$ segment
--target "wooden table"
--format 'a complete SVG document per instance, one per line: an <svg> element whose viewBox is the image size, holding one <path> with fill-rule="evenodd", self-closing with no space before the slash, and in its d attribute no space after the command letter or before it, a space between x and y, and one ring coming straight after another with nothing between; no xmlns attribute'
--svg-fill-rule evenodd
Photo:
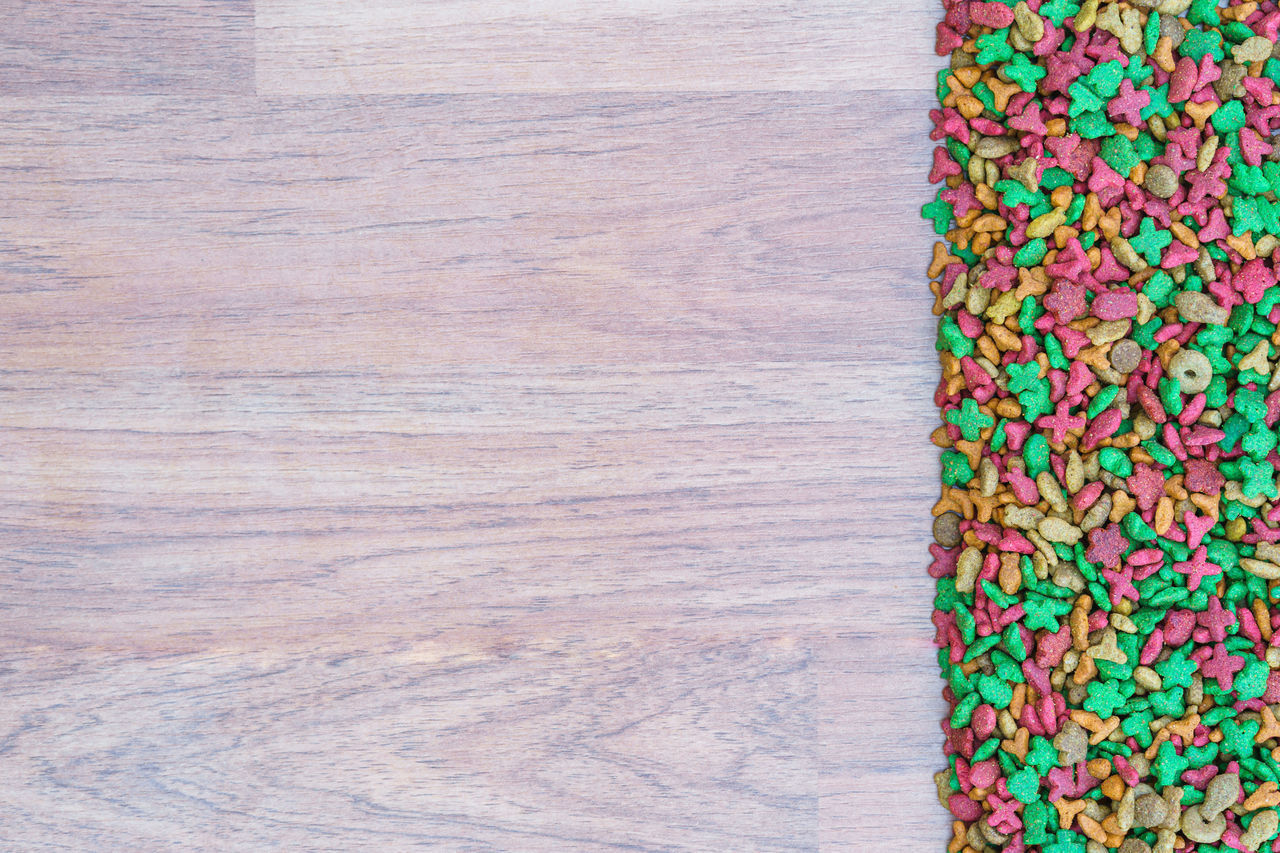
<svg viewBox="0 0 1280 853"><path fill-rule="evenodd" d="M950 831L929 777L943 765L926 546L936 475L932 301L923 275L933 234L917 213L928 198L935 0L75 0L7 0L0 40L0 850L941 851Z"/></svg>

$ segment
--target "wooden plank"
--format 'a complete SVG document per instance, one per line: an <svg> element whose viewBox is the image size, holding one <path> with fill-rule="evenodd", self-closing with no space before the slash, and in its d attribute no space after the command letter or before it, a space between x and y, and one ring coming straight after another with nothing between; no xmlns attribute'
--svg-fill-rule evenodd
<svg viewBox="0 0 1280 853"><path fill-rule="evenodd" d="M78 0L72 3L52 3L41 0L10 0L5 5L0 36L0 96L112 94L135 93L250 95L254 92L255 42L253 0L183 0L179 2L139 2L135 0Z"/></svg>
<svg viewBox="0 0 1280 853"><path fill-rule="evenodd" d="M438 625L429 637L393 638L350 631L347 642L300 647L219 645L196 653L27 651L7 666L0 716L7 732L0 758L6 845L19 849L352 850L377 845L396 850L813 850L816 842L816 783L808 651L780 638L596 633L588 627L540 636L470 635Z"/></svg>
<svg viewBox="0 0 1280 853"><path fill-rule="evenodd" d="M6 374L0 396L3 628L6 749L0 750L0 769L11 781L0 801L28 838L206 845L223 833L241 845L439 844L449 849L816 849L820 794L872 767L892 784L922 761L915 729L893 730L889 701L912 702L896 678L931 661L925 638L929 578L904 570L903 541L919 541L928 523L897 508L927 502L920 486L933 463L920 444L928 383L889 362L593 369L472 368L429 375ZM910 654L886 660L875 643L833 655L849 628L896 641L912 600Z"/></svg>
<svg viewBox="0 0 1280 853"><path fill-rule="evenodd" d="M863 96L770 93L709 96L603 95L285 100L249 107L236 100L64 99L0 113L0 165L10 177L1 186L0 313L10 319L10 332L0 339L0 360L14 368L171 365L182 370L309 369L440 363L841 359L857 346L885 355L904 338L922 345L932 335L918 285L927 232L918 215L930 151L920 93Z"/></svg>
<svg viewBox="0 0 1280 853"><path fill-rule="evenodd" d="M928 775L942 765L925 546L936 479L933 324L922 273L932 235L917 213L927 194L933 3L689 2L258 2L255 70L247 0L72 4L20 4L21 21L0 42L0 545L0 848L137 850L941 850L949 833Z"/></svg>
<svg viewBox="0 0 1280 853"><path fill-rule="evenodd" d="M818 738L822 742L818 850L944 850L951 837L950 815L938 802L933 774L944 767L939 722L949 711L943 700L928 606L901 606L900 601L920 601L931 593L933 583L919 571L900 577L901 586L884 594L884 608L862 610L846 631L829 637L815 647L814 671L820 674L817 698Z"/></svg>
<svg viewBox="0 0 1280 853"><path fill-rule="evenodd" d="M934 0L804 0L630 0L608 3L579 0L492 0L480 4L466 0L257 0L258 90L263 94L392 94L482 92L687 91L884 90L927 87L936 59L932 54Z"/></svg>
<svg viewBox="0 0 1280 853"><path fill-rule="evenodd" d="M677 621L727 631L837 628L865 582L888 588L897 581L896 532L877 529L889 515L868 513L885 491L922 499L909 475L930 466L924 453L908 468L883 473L880 454L909 450L911 441L868 442L865 431L907 423L926 431L925 383L895 365L874 362L540 370L519 366L391 375L9 374L0 401L5 448L0 488L9 574L0 582L15 642L202 646L267 630L302 635L331 620L343 625L358 613L390 631L411 630L422 622L605 621L615 612L652 629ZM68 588L92 597L93 607L66 609ZM846 567L857 560L868 572L854 580ZM893 519L921 530L926 520Z"/></svg>

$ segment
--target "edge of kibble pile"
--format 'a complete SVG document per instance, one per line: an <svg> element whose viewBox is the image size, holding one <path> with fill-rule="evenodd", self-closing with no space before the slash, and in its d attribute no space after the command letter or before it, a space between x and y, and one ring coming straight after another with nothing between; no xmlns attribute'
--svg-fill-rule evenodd
<svg viewBox="0 0 1280 853"><path fill-rule="evenodd" d="M1280 147L1272 137L1280 124L1280 11L1275 2L1196 0L943 0L936 49L951 62L938 76L931 182L942 186L923 212L939 236L928 270L938 328L941 475L929 569L937 584L933 618L949 715L942 722L946 768L936 776L939 801L953 817L948 853L1185 853L1280 850L1280 514L1276 423L1280 422Z"/></svg>

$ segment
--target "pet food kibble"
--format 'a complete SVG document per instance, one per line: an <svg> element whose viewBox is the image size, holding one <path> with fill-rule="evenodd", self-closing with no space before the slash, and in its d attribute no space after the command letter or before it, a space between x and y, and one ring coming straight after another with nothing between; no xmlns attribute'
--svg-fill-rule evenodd
<svg viewBox="0 0 1280 853"><path fill-rule="evenodd" d="M1196 394L1206 389L1210 383L1213 373L1209 359L1202 353L1188 348L1179 351L1169 360L1168 375L1179 383L1182 394Z"/></svg>
<svg viewBox="0 0 1280 853"><path fill-rule="evenodd" d="M950 714L942 721L946 767L936 778L938 797L956 821L949 853L1202 853L1219 850L1280 852L1280 414L1280 53L1280 0L943 0L936 49L950 60L938 76L930 181L941 186L923 211L939 239L928 267L938 318L941 497L934 510L935 635Z"/></svg>
<svg viewBox="0 0 1280 853"><path fill-rule="evenodd" d="M944 548L953 548L961 542L960 523L962 519L958 512L948 511L941 514L934 519L933 528L933 534L936 542Z"/></svg>

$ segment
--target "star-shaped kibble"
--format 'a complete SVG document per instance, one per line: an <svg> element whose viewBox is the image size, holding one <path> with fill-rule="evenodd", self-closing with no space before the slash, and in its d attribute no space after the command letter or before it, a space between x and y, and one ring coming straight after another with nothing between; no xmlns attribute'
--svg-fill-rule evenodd
<svg viewBox="0 0 1280 853"><path fill-rule="evenodd" d="M1138 233L1128 240L1134 250L1141 254L1150 265L1159 265L1161 258L1161 252L1173 242L1173 234L1166 229L1158 228L1154 220L1148 216L1141 221Z"/></svg>
<svg viewBox="0 0 1280 853"><path fill-rule="evenodd" d="M1260 728L1260 723L1256 720L1247 720L1240 722L1230 719L1224 719L1220 726L1222 734L1221 749L1223 753L1233 755L1242 759L1251 757L1255 749L1254 738Z"/></svg>
<svg viewBox="0 0 1280 853"><path fill-rule="evenodd" d="M960 428L963 438L968 441L974 441L980 438L982 429L994 426L995 421L992 416L984 413L980 410L976 401L970 397L965 397L960 409L953 409L947 412L946 420Z"/></svg>
<svg viewBox="0 0 1280 853"><path fill-rule="evenodd" d="M1238 462L1243 479L1241 490L1246 498L1251 498L1263 496L1273 499L1278 497L1275 479L1275 471L1271 463L1265 459L1256 462L1244 456Z"/></svg>
<svg viewBox="0 0 1280 853"><path fill-rule="evenodd" d="M1201 672L1205 677L1217 679L1219 689L1226 691L1230 688L1235 674L1245 667L1243 658L1229 654L1222 642L1214 644L1211 652L1201 663Z"/></svg>
<svg viewBox="0 0 1280 853"><path fill-rule="evenodd" d="M924 218L933 222L936 234L943 235L948 231L953 218L953 209L951 205L940 199L936 199L922 207L922 214Z"/></svg>
<svg viewBox="0 0 1280 853"><path fill-rule="evenodd" d="M1151 768L1155 775L1157 784L1161 789L1165 786L1175 784L1188 768L1190 763L1188 759L1178 754L1172 743L1166 740L1158 750L1156 759L1152 763Z"/></svg>
<svg viewBox="0 0 1280 853"><path fill-rule="evenodd" d="M1038 735L1031 737L1031 745L1026 758L1026 764L1034 769L1042 776L1046 774L1053 768L1059 766L1058 751L1049 739Z"/></svg>
<svg viewBox="0 0 1280 853"><path fill-rule="evenodd" d="M1120 83L1119 94L1110 101L1107 110L1112 117L1119 118L1134 126L1139 126L1145 121L1141 116L1141 111L1151 103L1151 97L1148 91L1139 89L1135 90L1134 83L1129 79L1125 79Z"/></svg>
<svg viewBox="0 0 1280 853"><path fill-rule="evenodd" d="M1038 428L1052 430L1052 441L1059 444L1064 441L1069 431L1083 428L1087 422L1086 418L1078 415L1074 416L1069 414L1070 407L1066 400L1062 400L1057 405L1055 414L1042 416L1037 419L1035 423Z"/></svg>
<svg viewBox="0 0 1280 853"><path fill-rule="evenodd" d="M1114 569L1120 565L1121 557L1129 545L1129 541L1123 534L1118 524L1112 522L1106 526L1093 529L1089 533L1089 545L1085 555L1086 560L1093 563L1099 563L1105 567Z"/></svg>
<svg viewBox="0 0 1280 853"><path fill-rule="evenodd" d="M1044 307L1051 313L1056 321L1061 324L1066 324L1077 318L1086 314L1088 310L1088 305L1085 298L1086 290L1083 285L1072 283L1065 281L1060 281L1054 285L1051 291L1043 300Z"/></svg>
<svg viewBox="0 0 1280 853"><path fill-rule="evenodd" d="M1089 682L1086 688L1087 696L1083 703L1084 709L1092 712L1105 719L1113 715L1116 709L1126 704L1128 697L1122 694L1119 683L1113 679L1101 682L1096 680Z"/></svg>
<svg viewBox="0 0 1280 853"><path fill-rule="evenodd" d="M1153 668L1160 675L1164 688L1177 687L1190 687L1192 682L1192 675L1197 671L1197 664L1191 660L1180 650L1175 650L1167 660L1154 664Z"/></svg>
<svg viewBox="0 0 1280 853"><path fill-rule="evenodd" d="M1237 619L1234 613L1229 610L1223 608L1220 600L1217 595L1210 595L1206 610L1197 614L1197 623L1206 628L1211 639L1216 642L1223 642L1228 634L1226 629L1237 624Z"/></svg>
<svg viewBox="0 0 1280 853"><path fill-rule="evenodd" d="M1056 614L1056 609L1053 601L1043 598L1028 598L1023 604L1026 614L1023 625L1032 631L1039 628L1043 628L1056 633L1060 627Z"/></svg>
<svg viewBox="0 0 1280 853"><path fill-rule="evenodd" d="M1048 72L1044 67L1034 63L1024 54L1020 52L1015 54L1011 62L1004 66L1004 75L1026 92L1035 92L1038 81L1044 78Z"/></svg>
<svg viewBox="0 0 1280 853"><path fill-rule="evenodd" d="M1187 576L1187 589L1194 592L1199 588L1202 579L1218 575L1223 571L1221 567L1208 561L1206 547L1201 544L1192 554L1188 560L1174 563L1172 567L1175 571Z"/></svg>
<svg viewBox="0 0 1280 853"><path fill-rule="evenodd" d="M1016 394L1029 389L1036 385L1039 381L1040 364L1033 360L1023 364L1015 362L1009 364L1005 369L1009 376L1008 387L1009 391Z"/></svg>
<svg viewBox="0 0 1280 853"><path fill-rule="evenodd" d="M1263 661L1251 657L1244 660L1245 664L1234 680L1231 688L1237 695L1239 699L1245 701L1261 697L1266 693L1270 671L1268 664Z"/></svg>
<svg viewBox="0 0 1280 853"><path fill-rule="evenodd" d="M1148 95L1150 101L1147 107L1143 108L1140 113L1140 118L1145 122L1154 115L1159 115L1163 117L1171 115L1175 110L1167 99L1169 87L1167 82L1160 86L1144 86L1141 90Z"/></svg>
<svg viewBox="0 0 1280 853"><path fill-rule="evenodd" d="M1145 463L1138 463L1134 468L1134 472L1125 480L1131 494L1136 498L1140 510L1144 512L1150 509L1164 496L1165 475L1155 468Z"/></svg>

